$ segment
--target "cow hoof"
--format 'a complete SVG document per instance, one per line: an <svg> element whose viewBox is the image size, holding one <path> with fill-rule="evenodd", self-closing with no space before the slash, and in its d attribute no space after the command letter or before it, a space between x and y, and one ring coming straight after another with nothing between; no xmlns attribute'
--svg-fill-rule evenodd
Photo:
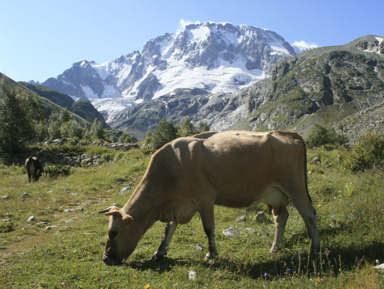
<svg viewBox="0 0 384 289"><path fill-rule="evenodd" d="M213 254L210 252L208 252L205 257L205 259L210 260L214 260L216 255L218 254Z"/></svg>
<svg viewBox="0 0 384 289"><path fill-rule="evenodd" d="M165 259L165 255L162 255L154 254L152 257L151 261L153 262L157 262L162 260Z"/></svg>

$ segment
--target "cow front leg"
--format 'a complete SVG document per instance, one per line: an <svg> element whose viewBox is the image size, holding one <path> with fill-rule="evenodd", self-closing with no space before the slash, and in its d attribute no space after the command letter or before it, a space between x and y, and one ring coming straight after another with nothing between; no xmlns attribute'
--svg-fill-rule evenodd
<svg viewBox="0 0 384 289"><path fill-rule="evenodd" d="M209 259L214 259L217 254L218 256L217 248L215 240L215 235L214 214L214 209L213 204L211 207L207 208L207 207L203 210L199 211L201 216L204 229L205 232L208 238L208 253L206 254L206 258Z"/></svg>
<svg viewBox="0 0 384 289"><path fill-rule="evenodd" d="M158 249L154 254L151 260L153 261L157 261L163 259L167 254L169 248L169 244L174 233L178 224L177 222L172 221L168 223L167 224L165 230L165 235L163 240L160 245Z"/></svg>
<svg viewBox="0 0 384 289"><path fill-rule="evenodd" d="M275 226L274 239L272 245L272 246L269 252L273 253L279 250L280 246L283 236L287 220L289 215L287 210L285 206L284 207L280 207L276 208L276 207L272 208L272 212L274 217Z"/></svg>

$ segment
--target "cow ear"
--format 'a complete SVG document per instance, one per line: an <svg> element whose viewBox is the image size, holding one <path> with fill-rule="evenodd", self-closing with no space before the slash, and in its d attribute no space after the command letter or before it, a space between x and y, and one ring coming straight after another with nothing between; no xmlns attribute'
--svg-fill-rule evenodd
<svg viewBox="0 0 384 289"><path fill-rule="evenodd" d="M130 224L132 223L134 219L133 218L132 216L128 215L124 215L123 217L122 215L122 220L127 223Z"/></svg>
<svg viewBox="0 0 384 289"><path fill-rule="evenodd" d="M119 208L115 207L112 208L108 211L110 212L105 213L105 215L110 216L121 216L121 214L119 210Z"/></svg>

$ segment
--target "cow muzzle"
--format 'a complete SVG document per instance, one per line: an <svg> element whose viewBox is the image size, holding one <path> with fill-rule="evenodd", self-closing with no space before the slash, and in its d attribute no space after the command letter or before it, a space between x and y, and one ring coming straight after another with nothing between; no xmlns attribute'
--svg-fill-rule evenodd
<svg viewBox="0 0 384 289"><path fill-rule="evenodd" d="M112 258L112 257L105 252L104 251L103 258L103 262L107 265L115 266L120 265L122 265L123 264L125 260L124 259L120 259L120 260Z"/></svg>

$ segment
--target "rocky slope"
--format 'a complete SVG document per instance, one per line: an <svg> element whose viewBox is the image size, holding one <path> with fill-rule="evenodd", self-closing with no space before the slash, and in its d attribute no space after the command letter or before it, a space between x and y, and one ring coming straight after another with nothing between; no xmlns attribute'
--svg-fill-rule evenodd
<svg viewBox="0 0 384 289"><path fill-rule="evenodd" d="M271 77L264 86L260 83L256 84L251 88L248 100L249 116L242 123L252 130L283 128L293 129L304 133L315 123L321 122L325 125L331 125L336 129L349 135L352 140L356 140L358 136L364 133L369 129L383 129L384 83L384 37L366 36L342 46L318 48L281 62L273 68ZM356 123L363 122L364 129Z"/></svg>
<svg viewBox="0 0 384 289"><path fill-rule="evenodd" d="M96 110L90 102L86 100L82 100L74 101L70 96L48 88L42 85L23 82L20 83L26 87L40 96L45 98L75 114L79 116L88 122L93 123L96 119L101 122L104 128L110 127L106 123L104 118L100 112Z"/></svg>

